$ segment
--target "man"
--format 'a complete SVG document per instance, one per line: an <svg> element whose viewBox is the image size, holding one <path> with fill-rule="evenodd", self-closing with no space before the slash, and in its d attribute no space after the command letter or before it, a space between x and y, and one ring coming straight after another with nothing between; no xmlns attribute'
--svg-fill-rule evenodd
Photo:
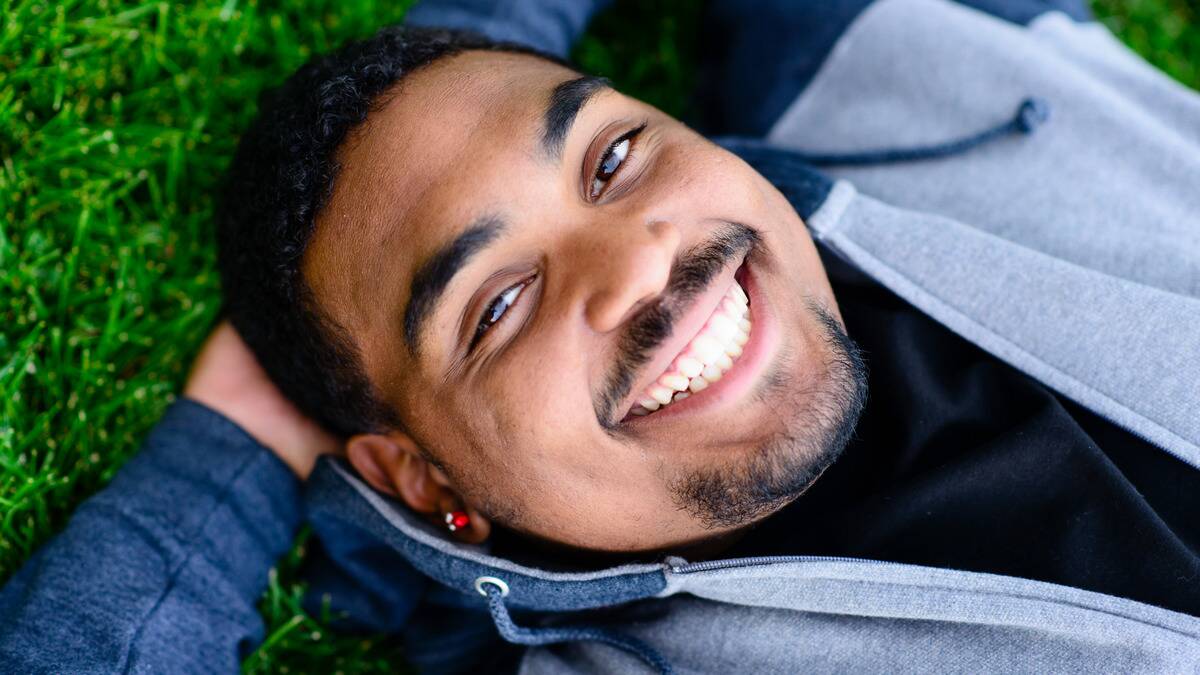
<svg viewBox="0 0 1200 675"><path fill-rule="evenodd" d="M171 671L235 666L239 647L256 639L252 601L297 519L295 485L222 412L305 477L320 453L340 444L347 461L321 460L306 487L309 518L330 555L315 572L358 625L409 633L413 661L435 670L517 666L530 672L649 667L661 671L1181 669L1200 661L1198 522L1200 301L1198 99L1133 58L1071 3L883 0L794 7L711 8L731 51L708 64L723 89L707 103L717 130L762 138L716 145L654 109L527 47L445 30L391 30L301 69L266 107L235 158L221 221L222 268L232 321L276 387L337 440L271 393L229 326L217 330L185 394L152 438L145 452L8 586L0 610L17 618L0 645L24 669L87 663ZM463 3L418 6L412 24L466 26L563 53L589 8L565 5L490 14ZM82 588L72 572L97 531L141 536L146 574ZM86 626L50 660L32 634L61 635L67 622ZM91 601L64 608L64 589ZM201 433L203 454L183 451ZM833 182L805 161L831 166Z"/></svg>

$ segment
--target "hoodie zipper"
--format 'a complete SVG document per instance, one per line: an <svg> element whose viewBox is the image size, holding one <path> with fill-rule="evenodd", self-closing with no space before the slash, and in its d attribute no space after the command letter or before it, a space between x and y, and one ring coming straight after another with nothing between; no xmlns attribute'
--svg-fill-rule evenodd
<svg viewBox="0 0 1200 675"><path fill-rule="evenodd" d="M904 566L904 563L850 557L797 555L795 556L759 556L678 564L667 563L671 572L677 574L684 574L722 569L747 567L786 563L813 563L832 562L853 563L880 566Z"/></svg>
<svg viewBox="0 0 1200 675"><path fill-rule="evenodd" d="M679 575L725 569L753 567L785 563L851 563L874 567L920 567L912 564L850 557L800 555L796 556L759 556L736 559L718 560L676 564L667 561L666 566L671 572ZM1139 623L1176 632L1177 629L1162 625L1148 618L1133 616L1112 607L1093 607L1092 609L1104 614L1118 616ZM1028 600L1058 604L1073 604L1033 588L1027 588L1020 594ZM1071 589L1075 588L1064 584L1031 580L1000 574L988 574L1029 583ZM1111 600L1138 605L1143 603L1107 593L1100 592L1096 594ZM938 570L970 575L987 574L947 568L933 567ZM975 593L988 593L986 589L977 586L960 590ZM1002 589L1005 595L1013 594L1011 589Z"/></svg>

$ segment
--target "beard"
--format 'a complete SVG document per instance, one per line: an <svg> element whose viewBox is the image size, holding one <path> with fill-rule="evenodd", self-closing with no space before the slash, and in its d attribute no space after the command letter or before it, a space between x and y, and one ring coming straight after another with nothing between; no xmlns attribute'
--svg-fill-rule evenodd
<svg viewBox="0 0 1200 675"><path fill-rule="evenodd" d="M830 312L811 300L807 306L815 321L824 353L823 371L811 388L798 391L786 374L787 355L781 358L775 374L768 378L758 396L783 411L783 429L733 466L725 465L691 470L668 481L675 504L698 519L711 529L730 529L748 524L778 510L804 493L840 456L851 437L867 398L867 371L861 351Z"/></svg>
<svg viewBox="0 0 1200 675"><path fill-rule="evenodd" d="M772 513L803 494L841 454L852 435L867 398L867 371L861 351L829 310L811 300L804 304L815 325L823 353L822 368L812 386L801 388L790 378L787 352L781 354L773 374L768 376L756 396L779 412L782 430L736 462L678 472L660 465L675 504L712 529L733 529ZM675 263L663 295L632 318L622 337L614 367L593 406L602 428L615 436L621 433L613 414L619 401L626 397L638 371L648 363L653 352L672 334L675 322L696 296L708 288L714 278L740 256L753 256L763 242L755 229L740 223L726 221L706 244L686 253Z"/></svg>

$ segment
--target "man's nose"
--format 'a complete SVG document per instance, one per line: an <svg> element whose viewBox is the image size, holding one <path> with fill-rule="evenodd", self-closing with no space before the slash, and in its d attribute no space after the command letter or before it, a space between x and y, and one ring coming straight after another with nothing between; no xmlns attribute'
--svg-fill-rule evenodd
<svg viewBox="0 0 1200 675"><path fill-rule="evenodd" d="M665 290L680 240L680 232L675 225L667 221L658 220L625 228L609 230L600 242L595 242L586 271L580 270L587 277L578 279L588 284L584 310L587 323L596 332L605 333L618 328L632 313Z"/></svg>

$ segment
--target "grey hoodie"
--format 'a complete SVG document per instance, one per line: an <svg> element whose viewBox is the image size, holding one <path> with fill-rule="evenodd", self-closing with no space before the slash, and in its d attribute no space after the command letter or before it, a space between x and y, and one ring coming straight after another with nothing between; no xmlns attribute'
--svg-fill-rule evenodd
<svg viewBox="0 0 1200 675"><path fill-rule="evenodd" d="M1195 468L1200 466L1200 98L1143 63L1096 23L1079 23L1061 12L1034 12L1019 23L946 0L878 0L852 16L805 86L761 141L729 143L789 197L817 241L965 339ZM679 673L836 671L877 672L1192 672L1200 670L1200 619L1126 599L1018 578L865 560L781 557L650 564L572 573L537 570L452 541L370 489L341 465L325 461L311 480L309 510L318 532L354 528L439 584L431 597L488 612L505 641L528 646L519 661L522 673L675 671ZM949 145L996 123L998 132ZM826 176L809 168L806 159L831 165Z"/></svg>

